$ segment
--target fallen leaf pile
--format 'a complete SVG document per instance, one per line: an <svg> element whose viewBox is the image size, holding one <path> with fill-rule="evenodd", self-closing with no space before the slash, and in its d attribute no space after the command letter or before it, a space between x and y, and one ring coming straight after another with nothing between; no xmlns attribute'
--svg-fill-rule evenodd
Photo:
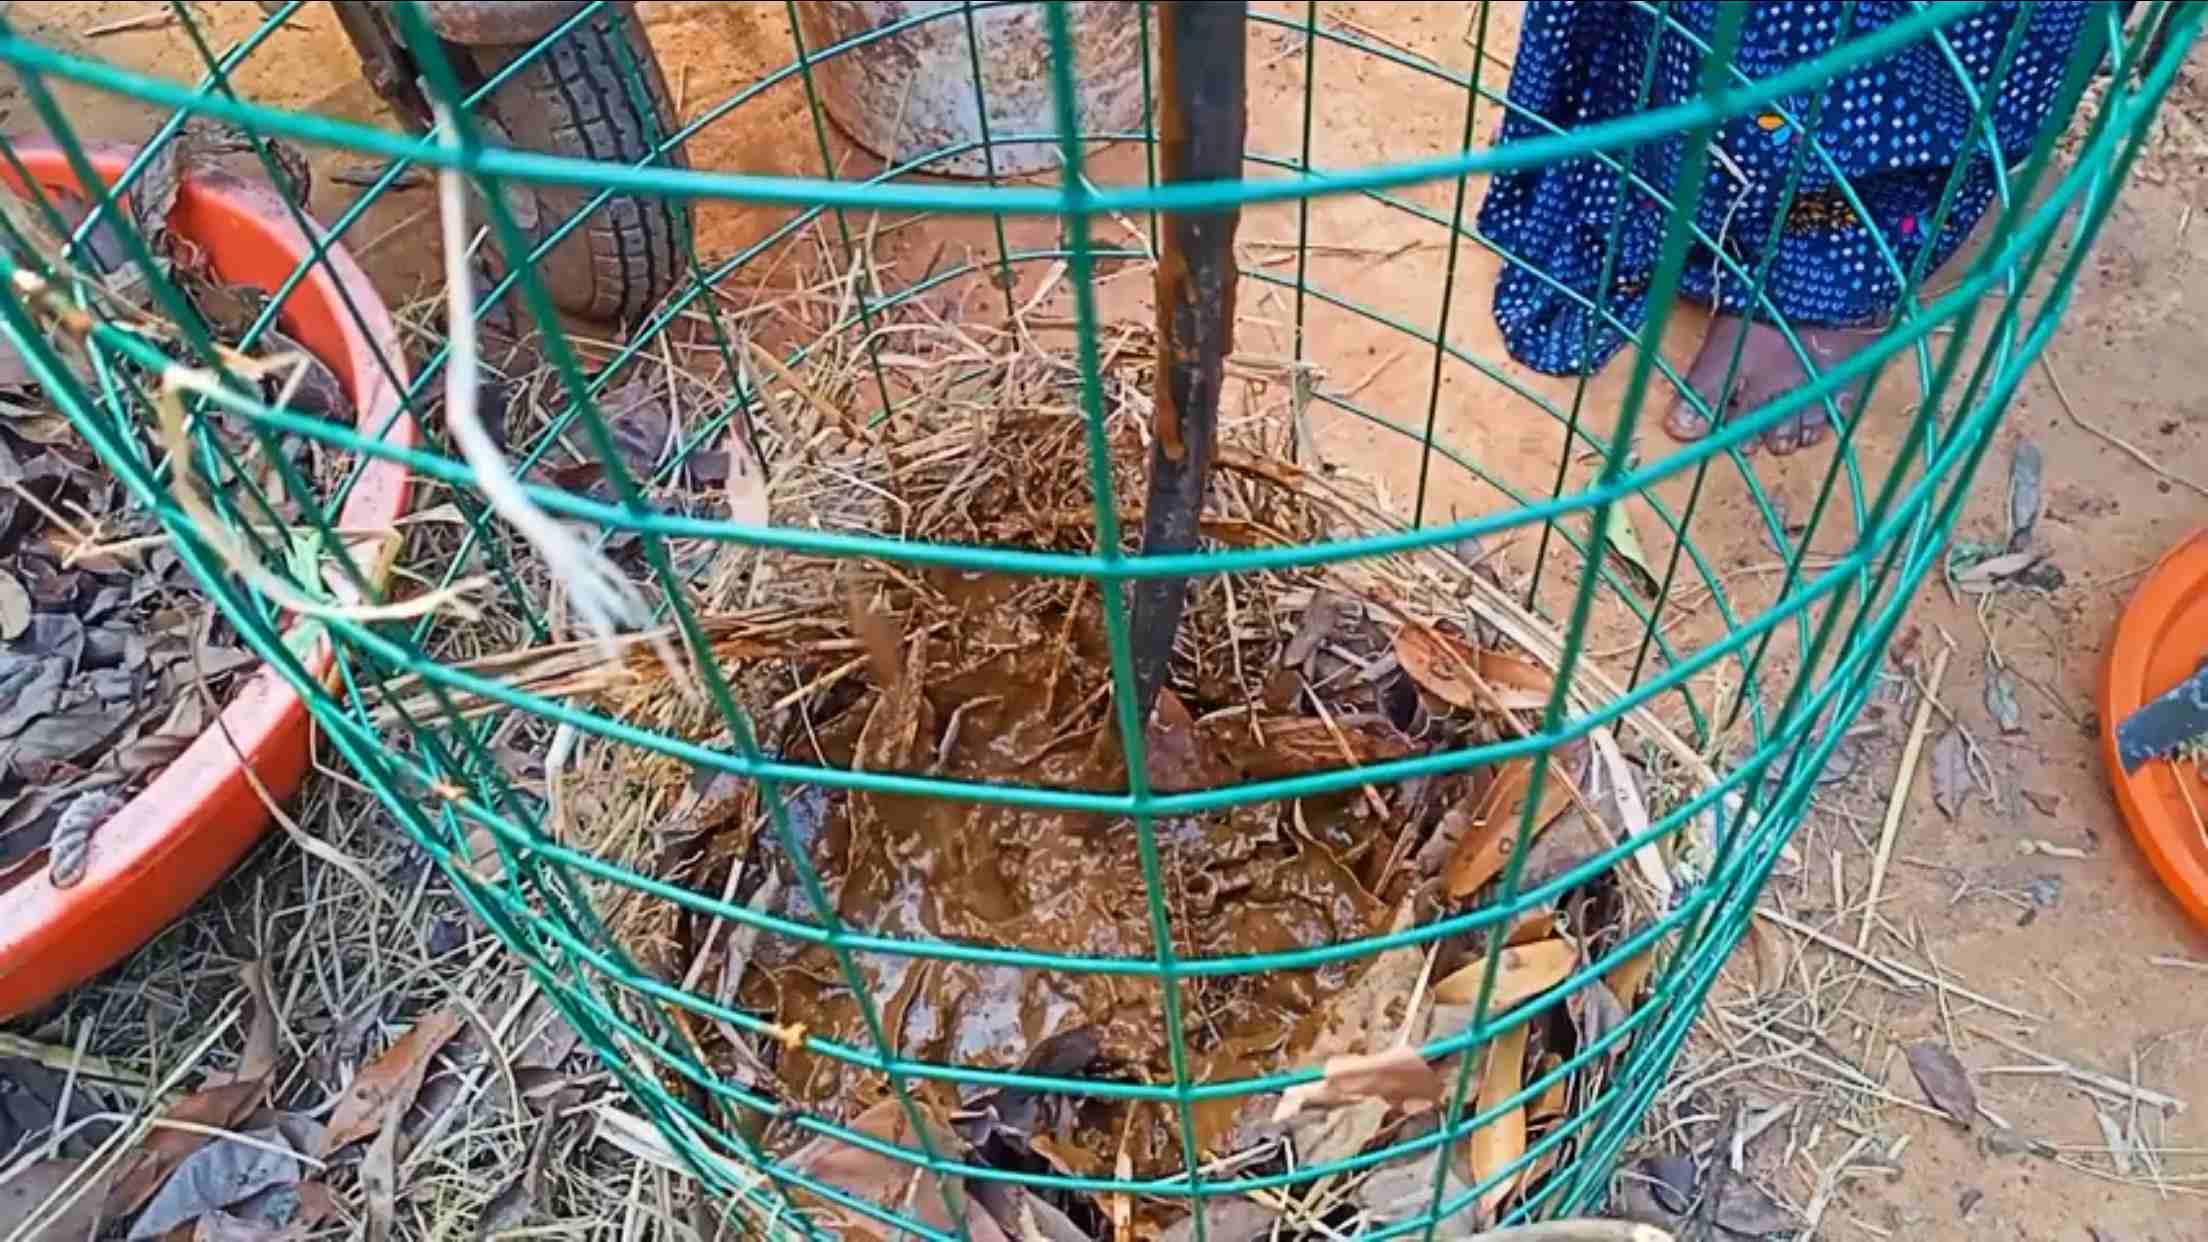
<svg viewBox="0 0 2208 1242"><path fill-rule="evenodd" d="M526 1225L537 1214L545 1163L584 1139L579 1092L565 1066L579 1043L538 995L513 1013L514 1046L505 1060L520 1098L511 1097L458 1003L405 1020L386 1046L350 1066L328 1066L344 1082L320 1085L311 1060L303 1077L285 1064L267 978L258 962L240 972L254 1015L233 1068L203 1074L197 1089L170 1096L125 1127L125 1146L103 1153L99 1145L114 1131L97 1127L0 1187L0 1238L29 1223L39 1236L89 1238L96 1229L139 1242L288 1242L338 1232L380 1239L416 1231L406 1214L413 1155L424 1141L456 1124L510 1126L515 1108L529 1151L520 1173L505 1165L483 1170L502 1187L484 1209L483 1231ZM67 1121L53 1114L50 1069L19 1059L0 1059L0 1074L17 1089L2 1095L33 1111L46 1099L45 1116L10 1116L34 1142ZM133 1096L114 1096L97 1075L84 1072L72 1114L93 1111L84 1094L127 1116ZM274 1098L279 1084L300 1091L296 1101ZM334 1109L317 1107L334 1093ZM54 1061L74 1055L55 1048Z"/></svg>

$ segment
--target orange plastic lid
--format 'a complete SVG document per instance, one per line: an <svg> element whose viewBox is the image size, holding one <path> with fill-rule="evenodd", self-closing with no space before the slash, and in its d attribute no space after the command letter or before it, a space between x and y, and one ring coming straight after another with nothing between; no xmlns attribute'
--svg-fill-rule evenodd
<svg viewBox="0 0 2208 1242"><path fill-rule="evenodd" d="M308 769L311 720L305 703L273 669L263 666L232 698L220 720L94 833L83 876L72 888L56 888L43 868L0 889L0 1018L22 1014L131 954L214 886L264 833L270 820L263 798L288 799ZM400 336L370 281L344 249L333 246L282 305L284 331L327 363L350 392L360 429L399 447L416 445L419 435L380 359L388 360L400 384L406 380ZM168 221L174 233L197 244L220 280L274 292L324 239L308 237L273 188L204 169L184 179ZM366 465L339 518L344 530L387 529L406 509L410 480L403 464L378 458ZM78 190L69 162L52 146L24 143L12 147L31 179L49 188ZM129 149L95 145L85 152L95 174L110 182L120 177L133 154ZM317 676L327 677L334 655L324 637L304 664ZM0 164L0 183L23 190L14 168Z"/></svg>
<svg viewBox="0 0 2208 1242"><path fill-rule="evenodd" d="M2119 617L2105 663L2099 699L2102 751L2118 805L2132 834L2166 886L2196 923L2208 930L2208 781L2188 762L2152 761L2127 774L2117 756L2116 728L2130 714L2193 675L2208 655L2208 530L2202 530L2174 547L2153 567Z"/></svg>

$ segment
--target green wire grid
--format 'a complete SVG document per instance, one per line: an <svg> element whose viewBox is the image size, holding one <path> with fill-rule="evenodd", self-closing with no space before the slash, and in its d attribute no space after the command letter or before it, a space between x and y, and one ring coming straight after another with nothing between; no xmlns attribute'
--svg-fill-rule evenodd
<svg viewBox="0 0 2208 1242"><path fill-rule="evenodd" d="M972 143L917 153L863 179L772 177L667 167L666 153L780 86L802 89L822 168L836 167L814 71L924 22L962 22L976 82L983 79L974 15L997 4L951 4L825 47L806 47L794 2L783 6L799 59L698 113L633 166L487 147L469 111L525 63L467 87L410 0L391 9L432 97L455 105L458 146L249 102L230 83L301 3L218 55L185 2L171 5L205 66L196 86L152 78L25 40L0 12L0 52L85 185L98 185L51 87L65 81L174 110L76 237L108 220L196 364L215 362L215 342L116 202L193 115L242 128L273 178L272 137L388 159L379 183L321 229L340 240L409 169L458 169L473 181L503 253L533 252L498 189L511 180L595 191L540 256L617 194L788 207L792 215L758 242L711 262L682 237L683 278L611 359L589 367L571 345L530 262L513 262L480 305L515 294L542 331L566 404L514 457L523 473L578 424L614 489L610 502L531 485L538 506L599 533L637 536L659 605L694 656L710 650L666 547L671 539L1004 574L1087 578L1101 592L1128 780L1123 793L994 784L796 764L768 753L710 658L698 661L735 751L719 751L441 665L424 652L435 624L331 622L338 694L304 671L271 605L231 576L173 499L143 433L152 412L134 381L175 356L116 321L95 328L88 370L64 362L23 302L0 298L0 319L56 405L172 536L175 550L244 639L304 697L323 735L503 941L701 1180L768 1233L833 1237L792 1195L799 1190L920 1238L972 1237L960 1181L1203 1200L1307 1182L1422 1153L1434 1161L1432 1201L1371 1236L1432 1236L1497 1183L1572 1145L1512 1221L1593 1210L1804 811L1819 772L1865 700L1907 601L1938 558L2011 396L2059 323L2072 285L2204 17L2202 0L2157 0L2124 21L2113 1L2097 4L2057 95L2056 117L2076 113L2097 68L2110 80L2068 161L2056 159L2057 123L2018 167L1999 162L1985 243L1938 292L1880 241L1880 258L1905 290L1892 325L1877 342L1798 391L1717 423L1709 437L1640 463L1628 456L1652 383L1683 384L1659 351L1689 249L1700 243L1807 359L1801 341L1763 294L1769 259L1746 269L1692 223L1712 135L1724 120L1773 110L1805 134L1817 125L1783 106L1851 69L1967 19L1978 4L1926 4L1888 27L1857 35L1850 4L1833 50L1776 76L1751 81L1731 65L1745 10L1721 5L1692 101L1499 147L1475 143L1480 120L1513 107L1486 79L1491 6L1466 5L1479 50L1467 74L1321 23L1315 2L1250 13L1253 34L1296 36L1305 88L1296 152L1249 151L1264 176L1236 184L1158 185L1148 65L1155 15L1143 10L1143 127L1081 133L1067 11L1047 4L1057 134L989 134ZM597 398L681 316L700 320L732 375L741 346L715 288L816 225L855 247L849 213L889 211L991 217L992 252L869 299L789 363L847 332L866 339L882 410L897 412L870 335L878 316L959 278L1063 261L1074 294L1080 393L1096 507L1092 556L748 525L656 511L618 452ZM1110 469L1097 335L1096 263L1148 255L1096 242L1098 221L1159 212L1292 203L1297 246L1293 276L1253 266L1242 277L1292 296L1295 362L1308 362L1317 313L1356 314L1431 352L1425 409L1391 413L1322 391L1310 403L1418 445L1417 491L1399 526L1339 542L1145 558L1124 555ZM1141 577L1254 573L1437 548L1512 531L1538 531L1527 604L1561 605L1565 655L1534 733L1473 748L1188 793L1151 790L1131 690L1124 584ZM1388 935L1255 956L1185 958L1176 952L1153 825L1158 818L1329 793L1530 757L1537 789L1556 749L1659 699L1679 705L1703 741L1745 718L1752 741L1722 776L1636 836L1539 885L1520 888L1534 801L1525 805L1498 901ZM1486 975L1472 1025L1423 1049L1432 1057L1476 1051L1647 949L1663 952L1649 1001L1487 1113L1470 1109L1473 1055L1461 1056L1442 1124L1428 1133L1343 1161L1247 1175L1203 1176L1193 1141L1195 1104L1312 1082L1311 1068L1231 1081L1194 1081L1182 1027L1186 980L1344 963L1471 933L1487 933ZM1136 832L1155 953L1116 960L885 936L844 927L790 821L786 791L806 786L1124 816ZM1451 338L1450 308L1466 246L1509 257L1467 221L1480 177L1590 156L1671 211L1645 326L1629 329L1628 383L1611 434L1587 427L1588 377L1560 404ZM907 1149L785 1106L714 1071L663 1014L667 1005L759 1035L774 1029L762 1017L665 983L631 959L592 905L590 885L613 884L761 934L827 947L861 1004L872 1047L806 1037L807 1050L886 1077L920 1145ZM508 782L486 739L511 712L754 781L819 922L784 919L641 873L547 836L541 803ZM862 954L1159 980L1172 1082L1067 1079L899 1055L857 961ZM1123 1180L976 1167L936 1148L910 1088L928 1081L1157 1102L1178 1117L1182 1176ZM1698 821L1714 823L1717 853L1700 885L1539 1001L1490 1014L1504 931L1519 915ZM318 492L277 449L301 439L401 464L459 496L470 530L445 583L478 548L540 639L549 637L461 460L278 407L243 385L205 400L251 431L327 548L342 548L333 517L359 474ZM1379 167L1327 168L1315 162L1315 96L1330 67L1350 56L1463 93L1458 147ZM1430 327L1312 281L1312 212L1337 201L1372 204L1447 235L1441 310ZM760 1114L942 1174L948 1232L777 1162L737 1119ZM1471 371L1563 429L1552 477L1518 484L1436 439L1445 367ZM1735 471L1785 567L1773 604L1746 613L1689 534L1712 468ZM1601 1058L1617 1057L1606 1088L1483 1183L1446 1195L1446 1155L1476 1129ZM1747 441L1815 402L1840 429L1807 518L1792 535L1741 452ZM1896 360L1912 364L1918 396L1898 454L1883 470L1863 458L1835 405L1852 389L1862 409ZM1639 624L1624 693L1573 711L1575 677L1597 600ZM1608 568L1610 513L1634 497L1676 536L1647 604ZM1665 635L1665 606L1682 574L1709 593L1723 639L1684 649ZM1509 502L1471 519L1432 519L1429 481L1439 465L1493 488ZM1150 149L1143 183L1093 187L1084 175L1088 142L1138 142ZM437 349L417 367L383 359L412 413L430 427L447 355ZM996 150L1053 142L1064 166L1054 186L1004 184ZM1639 144L1683 134L1689 144L1675 186L1648 185L1619 158ZM287 561L262 527L283 524L269 496L248 483L232 527L270 565ZM740 389L686 430L675 461L753 418L757 393ZM409 675L431 688L441 711L402 720L403 748L369 724ZM967 186L911 180L914 169L978 148L988 175ZM571 30L635 20L622 6L596 0L539 41L538 56ZM1057 216L1058 246L1014 248L1006 217ZM488 882L469 868L471 831L489 830L505 870ZM1845 521L1850 550L1817 568L1806 560L1815 535ZM232 449L202 433L202 477L243 475ZM1732 695L1706 700L1689 683L1723 664L1738 678ZM241 345L251 348L321 250L280 288ZM1810 159L1830 156L1799 143L1779 201L1782 220ZM1601 456L1593 483L1568 490L1568 466L1580 451ZM499 705L490 719L463 718L452 696L466 692ZM1783 633L1794 667L1777 685L1765 662ZM1449 187L1446 213L1400 193L1421 186ZM1692 481L1676 510L1653 489L1683 475ZM1977 100L1972 129L1985 143L1990 93ZM1603 253L1606 286L1621 240L1612 226ZM1929 235L1945 220L1960 177L1951 178ZM644 99L641 67L627 64L628 90Z"/></svg>

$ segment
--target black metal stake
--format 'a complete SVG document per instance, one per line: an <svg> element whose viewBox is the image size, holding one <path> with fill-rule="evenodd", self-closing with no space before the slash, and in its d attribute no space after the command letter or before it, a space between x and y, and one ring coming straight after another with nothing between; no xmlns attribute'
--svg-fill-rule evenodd
<svg viewBox="0 0 2208 1242"><path fill-rule="evenodd" d="M1241 215L1237 206L1218 211L1173 213L1162 224L1155 282L1159 341L1153 442L1143 530L1145 555L1194 551L1214 454L1224 359L1232 350L1237 272L1233 243ZM1164 0L1159 5L1159 100L1156 112L1160 181L1166 183L1240 179L1246 134L1246 4L1238 0ZM1165 676L1187 595L1187 578L1138 579L1133 590L1132 650L1139 716L1147 721Z"/></svg>

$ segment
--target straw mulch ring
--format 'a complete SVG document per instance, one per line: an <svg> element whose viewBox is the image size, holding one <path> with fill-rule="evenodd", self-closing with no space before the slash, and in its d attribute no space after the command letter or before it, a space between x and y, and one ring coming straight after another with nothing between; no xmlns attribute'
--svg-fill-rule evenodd
<svg viewBox="0 0 2208 1242"><path fill-rule="evenodd" d="M723 550L700 610L723 672L769 752L789 762L1108 792L1125 788L1098 588L1091 583ZM1209 788L1465 747L1534 728L1561 645L1552 630L1453 553L1422 552L1329 567L1197 579L1148 747L1161 790ZM829 356L768 390L789 403L765 418L776 521L921 540L1087 552L1094 524L1077 376L1026 327L988 352L989 329L962 325L960 338L987 358L917 359L932 425L862 433L844 413L865 373ZM1473 908L1496 897L1532 772L1522 760L1499 768L1161 820L1154 826L1175 953L1185 960L1323 947ZM1197 1081L1241 1078L1331 1062L1324 1090L1207 1102L1196 1109L1197 1141L1215 1177L1279 1167L1288 1137L1298 1164L1343 1158L1431 1124L1456 1067L1390 1048L1449 1037L1471 1021L1488 943L1484 934L1314 969L1184 980L1184 1051ZM876 935L1143 961L1156 954L1134 824L1107 816L783 787L789 819L844 928ZM714 1071L806 1113L842 1120L912 1145L885 1078L823 1053L820 1040L871 1051L867 1016L827 949L746 930L613 885L598 898L634 956L670 984L762 1018L776 1039L665 1007ZM904 1058L1153 1083L1172 1081L1160 985L1142 977L979 965L857 954L868 1003ZM553 829L571 844L758 911L819 922L753 784L698 778L650 751L592 742L580 748ZM1148 1102L988 1092L933 1082L909 1085L969 1160L1090 1176L1168 1177L1183 1170L1174 1111ZM1202 533L1207 549L1306 544L1381 528L1383 508L1367 488L1291 464L1264 444L1262 416L1226 424ZM1673 882L1653 848L1513 925L1497 1004L1537 998L1667 905ZM1552 762L1521 884L1552 877L1648 824L1647 777L1606 731ZM733 745L707 704L669 692L668 675L641 642L611 671L580 647L496 658L477 669L549 693L590 698L629 722L720 746ZM1147 330L1112 330L1104 376L1116 496L1132 553L1149 425ZM1514 1038L1476 1093L1496 1100L1620 1019L1648 975L1646 957L1612 976L1615 998L1578 999ZM1584 1073L1493 1142L1465 1145L1459 1174L1471 1180L1507 1162L1601 1082ZM1311 1206L1332 1226L1422 1211L1424 1200L1391 1205L1386 1180L1362 1175ZM758 1136L769 1151L823 1175L875 1157L771 1123ZM1691 749L1645 712L1627 718L1665 761L1708 779ZM1055 1206L1098 1225L1112 1209L1074 1196ZM1154 1227L1186 1215L1183 1202L1137 1204ZM1617 693L1588 669L1574 697ZM940 1195L918 1194L909 1210L940 1215Z"/></svg>

